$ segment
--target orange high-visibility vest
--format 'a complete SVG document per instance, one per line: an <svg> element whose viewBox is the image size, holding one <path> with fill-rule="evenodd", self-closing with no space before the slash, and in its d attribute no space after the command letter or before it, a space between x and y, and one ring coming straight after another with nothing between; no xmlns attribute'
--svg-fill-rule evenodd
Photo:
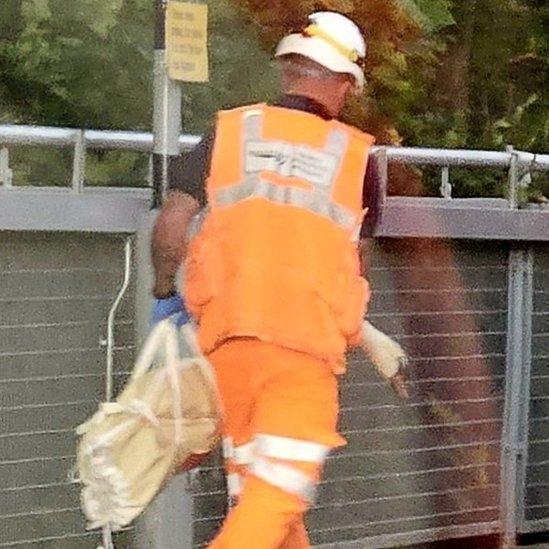
<svg viewBox="0 0 549 549"><path fill-rule="evenodd" d="M185 273L185 296L188 307L199 323L199 339L203 352L208 353L229 337L254 337L323 358L336 365L342 364L346 346L359 332L369 294L368 284L361 276L355 239L363 219L362 194L369 149L374 141L372 137L335 120L327 121L310 113L260 104L219 113L209 177L207 181L208 209L202 227L189 245Z"/></svg>

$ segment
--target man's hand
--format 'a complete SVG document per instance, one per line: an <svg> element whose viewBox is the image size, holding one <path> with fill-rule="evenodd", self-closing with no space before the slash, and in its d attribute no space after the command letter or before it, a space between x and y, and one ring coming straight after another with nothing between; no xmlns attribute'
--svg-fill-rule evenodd
<svg viewBox="0 0 549 549"><path fill-rule="evenodd" d="M409 399L410 395L408 385L408 379L406 375L403 370L401 370L389 380L392 387L398 397L404 400Z"/></svg>
<svg viewBox="0 0 549 549"><path fill-rule="evenodd" d="M393 389L398 396L403 399L409 398L409 394L405 370L408 362L408 358L403 348L395 341L382 332L378 330L367 321L363 321L362 336L360 346L366 355L374 365L379 374L384 378L389 381Z"/></svg>
<svg viewBox="0 0 549 549"><path fill-rule="evenodd" d="M172 316L177 315L174 319L176 325L179 326L183 325L189 322L191 318L185 307L183 300L180 294L176 293L174 296L162 299L156 299L153 306L150 323L153 326L165 319Z"/></svg>

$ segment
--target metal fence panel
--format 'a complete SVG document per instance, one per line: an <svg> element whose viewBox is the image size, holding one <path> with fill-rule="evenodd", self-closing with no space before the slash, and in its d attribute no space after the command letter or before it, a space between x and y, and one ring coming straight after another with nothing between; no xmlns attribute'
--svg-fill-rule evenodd
<svg viewBox="0 0 549 549"><path fill-rule="evenodd" d="M349 444L329 458L318 501L307 519L314 544L325 547L384 547L497 531L499 525L500 448L506 360L508 245L503 243L406 239L385 239L371 245L369 278L375 291L369 315L374 324L403 343L412 355L413 399L401 405L357 352L349 354L349 372L341 381L341 428ZM74 458L74 428L94 409L104 392L106 316L122 280L124 238L114 236L55 233L0 233L0 547L95 547L100 537L85 532L76 489L66 480ZM549 470L549 387L547 369L549 354L548 245L538 245L535 256L530 435L522 531L537 531L549 528L548 474ZM195 474L194 546L201 547L214 535L226 510L223 475L218 454ZM121 387L134 356L133 297L129 294L117 315L115 363L117 387ZM128 540L119 537L117 547L126 545Z"/></svg>
<svg viewBox="0 0 549 549"><path fill-rule="evenodd" d="M534 276L534 307L532 323L532 381L530 398L529 437L529 446L526 476L525 505L525 521L523 525L523 531L527 532L549 530L549 367L549 247L541 244L536 248Z"/></svg>
<svg viewBox="0 0 549 549"><path fill-rule="evenodd" d="M348 543L359 539L369 547L380 547L432 539L442 539L449 534L462 536L495 531L498 518L499 460L505 365L507 278L507 246L466 242L411 240L380 240L371 251L370 278L374 291L370 314L373 323L403 343L411 354L414 396L410 402L401 405L357 352L349 355L349 372L341 381L341 429L349 444L329 458L317 505L309 512L308 523L314 544ZM222 472L217 459L197 474L195 545L200 547L213 535L225 510Z"/></svg>
<svg viewBox="0 0 549 549"><path fill-rule="evenodd" d="M2 232L0 239L0 547L95 548L99 539L97 533L86 533L78 499L78 487L70 484L68 477L74 462L75 438L73 429L90 414L104 397L106 317L123 277L123 238L111 236L92 236L57 233L16 233ZM117 317L115 363L119 380L121 371L129 369L133 358L133 318L131 300L126 298Z"/></svg>

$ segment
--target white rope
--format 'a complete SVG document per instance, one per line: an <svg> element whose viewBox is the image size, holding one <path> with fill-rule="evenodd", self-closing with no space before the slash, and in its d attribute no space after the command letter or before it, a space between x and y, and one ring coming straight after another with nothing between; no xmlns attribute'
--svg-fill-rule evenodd
<svg viewBox="0 0 549 549"><path fill-rule="evenodd" d="M113 367L114 345L114 322L115 314L121 301L125 294L129 285L131 272L131 238L127 238L125 244L124 252L125 256L124 277L122 285L116 298L109 312L107 326L107 355L106 382L105 393L107 402L112 401L113 391ZM112 530L110 524L108 524L102 528L103 545L103 549L114 549L114 545L112 537Z"/></svg>
<svg viewBox="0 0 549 549"><path fill-rule="evenodd" d="M107 358L106 381L106 402L112 400L113 386L113 368L114 334L114 317L120 303L129 285L131 270L131 238L127 238L125 245L125 266L123 283L117 296L109 312L107 327Z"/></svg>
<svg viewBox="0 0 549 549"><path fill-rule="evenodd" d="M106 525L108 526L103 527L102 533L103 541L103 545L98 548L99 549L114 549L114 544L112 538L112 533L110 525Z"/></svg>

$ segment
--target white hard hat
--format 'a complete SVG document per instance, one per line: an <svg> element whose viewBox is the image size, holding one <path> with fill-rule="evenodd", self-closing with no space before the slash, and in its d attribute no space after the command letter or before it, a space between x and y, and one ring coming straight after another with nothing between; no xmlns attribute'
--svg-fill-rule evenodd
<svg viewBox="0 0 549 549"><path fill-rule="evenodd" d="M365 81L362 64L366 55L366 44L361 32L357 25L344 15L334 12L316 12L309 16L309 25L300 33L291 34L282 39L276 49L275 57L279 57L289 54L299 54L312 60L334 72L350 74L355 77L357 89L362 89Z"/></svg>

